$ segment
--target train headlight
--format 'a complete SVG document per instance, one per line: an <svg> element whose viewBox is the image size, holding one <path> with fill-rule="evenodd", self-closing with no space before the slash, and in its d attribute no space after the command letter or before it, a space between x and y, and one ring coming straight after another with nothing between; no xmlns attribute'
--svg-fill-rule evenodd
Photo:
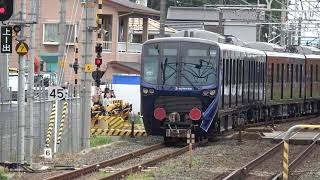
<svg viewBox="0 0 320 180"><path fill-rule="evenodd" d="M152 94L154 94L155 90L154 92L154 89L149 89L149 93Z"/></svg>
<svg viewBox="0 0 320 180"><path fill-rule="evenodd" d="M143 88L142 92L145 94L148 94L148 89L147 88Z"/></svg>
<svg viewBox="0 0 320 180"><path fill-rule="evenodd" d="M216 90L210 90L210 94L209 92L210 96L214 96L216 94Z"/></svg>
<svg viewBox="0 0 320 180"><path fill-rule="evenodd" d="M207 90L205 90L202 92L203 96L208 96L209 95L209 91Z"/></svg>

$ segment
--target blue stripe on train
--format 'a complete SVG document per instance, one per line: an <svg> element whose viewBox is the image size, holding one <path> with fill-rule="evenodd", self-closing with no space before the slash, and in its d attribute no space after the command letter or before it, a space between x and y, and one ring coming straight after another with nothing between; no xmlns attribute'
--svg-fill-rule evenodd
<svg viewBox="0 0 320 180"><path fill-rule="evenodd" d="M140 76L133 76L117 75L113 75L112 80L112 84L118 84L133 85L140 85Z"/></svg>

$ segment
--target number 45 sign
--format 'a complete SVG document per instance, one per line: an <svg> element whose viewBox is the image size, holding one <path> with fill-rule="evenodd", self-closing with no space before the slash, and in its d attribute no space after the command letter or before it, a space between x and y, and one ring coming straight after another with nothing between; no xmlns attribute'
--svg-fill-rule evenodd
<svg viewBox="0 0 320 180"><path fill-rule="evenodd" d="M65 88L64 90L62 87L56 86L52 86L48 88L48 99L51 100L61 100L65 98L66 96Z"/></svg>

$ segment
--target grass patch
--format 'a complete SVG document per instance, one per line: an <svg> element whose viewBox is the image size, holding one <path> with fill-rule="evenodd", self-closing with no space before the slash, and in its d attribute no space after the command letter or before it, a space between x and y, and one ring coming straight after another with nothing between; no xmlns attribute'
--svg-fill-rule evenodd
<svg viewBox="0 0 320 180"><path fill-rule="evenodd" d="M135 174L131 175L126 178L126 180L153 180L155 179L152 172L142 172L144 173Z"/></svg>
<svg viewBox="0 0 320 180"><path fill-rule="evenodd" d="M4 170L0 168L0 180L8 180L8 178L5 174Z"/></svg>
<svg viewBox="0 0 320 180"><path fill-rule="evenodd" d="M90 140L90 145L91 147L95 147L97 146L111 143L112 141L111 137L105 136L94 136L96 137L91 137Z"/></svg>
<svg viewBox="0 0 320 180"><path fill-rule="evenodd" d="M107 177L111 175L113 173L107 172L101 172L100 177Z"/></svg>

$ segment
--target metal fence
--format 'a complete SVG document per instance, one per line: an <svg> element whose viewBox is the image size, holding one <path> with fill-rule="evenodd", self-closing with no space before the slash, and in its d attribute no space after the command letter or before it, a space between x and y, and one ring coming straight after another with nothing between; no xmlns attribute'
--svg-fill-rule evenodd
<svg viewBox="0 0 320 180"><path fill-rule="evenodd" d="M30 155L29 149L30 139L33 138L33 151L32 156L34 157L42 154L45 147L45 142L48 129L48 125L51 111L54 102L47 99L47 88L38 86L35 90L33 109L33 137L30 137L30 118L29 107L25 101L25 119L26 123L25 132L25 157L29 157ZM63 104L66 100L68 104L61 144L57 146L57 153L68 152L78 152L80 148L80 108L79 87L73 87L69 86L67 95L68 94L66 99L58 102L57 111L57 129L59 129L62 113ZM0 162L6 161L17 162L18 134L18 105L16 101L9 100L7 101L0 101ZM50 147L53 147L53 140Z"/></svg>

